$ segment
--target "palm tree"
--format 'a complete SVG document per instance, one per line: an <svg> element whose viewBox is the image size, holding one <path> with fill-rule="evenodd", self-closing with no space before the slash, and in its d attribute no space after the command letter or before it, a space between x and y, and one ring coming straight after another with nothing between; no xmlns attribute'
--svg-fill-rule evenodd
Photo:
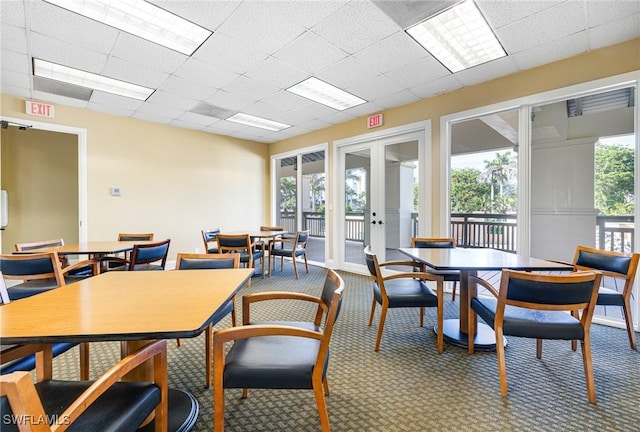
<svg viewBox="0 0 640 432"><path fill-rule="evenodd" d="M494 210L495 194L494 190L495 186L499 186L499 196L503 195L505 186L509 184L514 177L517 171L517 163L511 152L507 152L503 153L496 153L496 157L492 161L484 160L485 166L484 171L479 175L478 179L485 183L489 183L491 187L490 191L491 195L491 212L495 211Z"/></svg>

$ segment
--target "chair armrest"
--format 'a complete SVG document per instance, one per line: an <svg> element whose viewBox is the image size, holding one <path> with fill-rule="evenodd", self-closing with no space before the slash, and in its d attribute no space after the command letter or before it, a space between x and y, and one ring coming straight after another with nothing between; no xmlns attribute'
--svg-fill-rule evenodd
<svg viewBox="0 0 640 432"><path fill-rule="evenodd" d="M387 261L379 264L380 267L389 266L403 266L416 267L416 262L411 260L394 260L392 261Z"/></svg>
<svg viewBox="0 0 640 432"><path fill-rule="evenodd" d="M92 272L94 276L100 274L100 264L99 260L93 259L86 259L88 260L83 260L65 267L61 270L63 275L69 273L69 272L80 268L92 266Z"/></svg>
<svg viewBox="0 0 640 432"><path fill-rule="evenodd" d="M487 289L490 292L497 298L499 297L499 293L498 290L496 290L494 286L484 279L477 276L470 275L469 278L469 282L476 283Z"/></svg>
<svg viewBox="0 0 640 432"><path fill-rule="evenodd" d="M108 265L109 262L117 263L121 265L128 265L130 264L130 260L121 257L111 256L104 256L97 259L100 264Z"/></svg>
<svg viewBox="0 0 640 432"><path fill-rule="evenodd" d="M289 336L304 337L312 339L320 340L324 337L323 333L293 326L281 325L275 325L258 324L254 325L247 325L222 329L214 332L214 364L216 364L215 356L217 351L222 351L218 354L224 354L224 344L227 342L240 339L245 339L253 337L268 336Z"/></svg>
<svg viewBox="0 0 640 432"><path fill-rule="evenodd" d="M302 293L281 291L271 291L273 292L268 292L245 294L242 299L243 315L243 324L245 325L250 322L250 304L270 300L298 300L311 302L317 304L323 304L321 299L317 297Z"/></svg>
<svg viewBox="0 0 640 432"><path fill-rule="evenodd" d="M433 281L441 283L444 283L444 277L439 275L432 274L427 272L408 272L404 273L398 273L383 277L384 281L403 278L412 279L416 279Z"/></svg>
<svg viewBox="0 0 640 432"><path fill-rule="evenodd" d="M53 352L51 344L27 344L23 345L16 345L8 346L1 351L0 352L0 364L5 364L24 357L35 354L36 374L36 380L39 381L50 379L53 377Z"/></svg>

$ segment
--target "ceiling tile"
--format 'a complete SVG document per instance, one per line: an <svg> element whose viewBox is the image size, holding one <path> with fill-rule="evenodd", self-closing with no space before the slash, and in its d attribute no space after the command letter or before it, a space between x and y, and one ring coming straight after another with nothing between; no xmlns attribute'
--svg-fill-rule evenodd
<svg viewBox="0 0 640 432"><path fill-rule="evenodd" d="M169 73L175 72L188 58L188 56L160 45L130 34L122 32L115 43L111 54L115 57L134 63L143 65L147 67Z"/></svg>
<svg viewBox="0 0 640 432"><path fill-rule="evenodd" d="M0 21L3 25L11 25L20 27L25 28L25 14L24 3L20 1L0 1Z"/></svg>
<svg viewBox="0 0 640 432"><path fill-rule="evenodd" d="M268 54L256 48L241 37L234 38L221 32L216 32L194 53L192 57L214 65L217 65L239 74L243 74L253 67L261 62L268 57Z"/></svg>
<svg viewBox="0 0 640 432"><path fill-rule="evenodd" d="M204 100L213 105L227 109L232 110L240 111L249 106L253 104L256 101L246 96L240 95L235 95L227 92L223 90L218 90Z"/></svg>
<svg viewBox="0 0 640 432"><path fill-rule="evenodd" d="M118 58L110 57L102 72L103 75L116 79L122 80L131 83L152 88L158 88L170 76L163 72L145 67L141 65L128 62Z"/></svg>
<svg viewBox="0 0 640 432"><path fill-rule="evenodd" d="M410 91L422 98L427 98L453 91L465 86L457 79L455 75L449 75L444 77L434 80L418 86L410 88Z"/></svg>
<svg viewBox="0 0 640 432"><path fill-rule="evenodd" d="M486 19L493 28L497 29L507 25L516 23L516 22L556 6L566 0L522 0L514 1L492 0L475 0L475 2Z"/></svg>
<svg viewBox="0 0 640 432"><path fill-rule="evenodd" d="M269 57L249 70L245 75L267 85L274 86L281 89L285 89L300 82L309 77L308 73L274 57Z"/></svg>
<svg viewBox="0 0 640 432"><path fill-rule="evenodd" d="M29 58L26 54L8 50L4 49L4 43L3 48L0 52L0 63L3 69L10 70L26 74L31 74L31 63Z"/></svg>
<svg viewBox="0 0 640 432"><path fill-rule="evenodd" d="M401 90L401 91L390 95L381 97L376 99L372 101L376 104L387 109L411 103L421 99L409 90Z"/></svg>
<svg viewBox="0 0 640 432"><path fill-rule="evenodd" d="M31 91L29 88L19 87L15 87L8 84L2 83L0 89L3 94L9 95L17 97L27 98L31 98Z"/></svg>
<svg viewBox="0 0 640 432"><path fill-rule="evenodd" d="M260 101L266 105L275 107L279 111L287 111L300 108L313 102L307 99L286 91L281 91L277 93L265 98Z"/></svg>
<svg viewBox="0 0 640 432"><path fill-rule="evenodd" d="M3 67L1 70L3 89L5 85L8 87L16 87L29 89L31 87L30 82L30 75L25 73L20 72L7 69Z"/></svg>
<svg viewBox="0 0 640 432"><path fill-rule="evenodd" d="M273 55L279 59L312 74L318 71L322 70L331 65L346 57L347 53L333 45L326 40L308 30L307 32Z"/></svg>
<svg viewBox="0 0 640 432"><path fill-rule="evenodd" d="M282 107L277 107L271 104L267 104L262 102L257 102L253 104L244 108L242 112L252 115L272 120L277 116L280 116L287 111L281 108ZM281 122L281 120L275 120Z"/></svg>
<svg viewBox="0 0 640 432"><path fill-rule="evenodd" d="M350 54L357 52L394 33L399 31L401 28L371 2L357 1L352 1L337 10L320 23L312 28L313 32L329 41L333 44L340 47Z"/></svg>
<svg viewBox="0 0 640 432"><path fill-rule="evenodd" d="M450 72L439 62L430 56L427 56L393 69L383 74L399 85L409 88L417 86L421 84L450 74Z"/></svg>
<svg viewBox="0 0 640 432"><path fill-rule="evenodd" d="M379 72L384 73L402 66L415 60L429 55L427 51L418 44L408 35L402 31L394 34L354 54L356 58L366 63Z"/></svg>
<svg viewBox="0 0 640 432"><path fill-rule="evenodd" d="M49 93L46 93L37 91L33 91L33 99L44 101L46 101L50 103L64 105L79 108L87 108L89 103L89 102L78 99L61 96Z"/></svg>
<svg viewBox="0 0 640 432"><path fill-rule="evenodd" d="M180 116L184 111L178 108L171 107L157 104L149 102L145 102L135 113L155 114L167 118L174 119Z"/></svg>
<svg viewBox="0 0 640 432"><path fill-rule="evenodd" d="M176 120L182 121L194 124L205 126L211 125L222 120L208 116L187 111L180 116Z"/></svg>
<svg viewBox="0 0 640 432"><path fill-rule="evenodd" d="M466 86L470 86L482 82L491 80L504 75L517 72L519 68L513 56L506 56L478 65L455 74L457 79Z"/></svg>
<svg viewBox="0 0 640 432"><path fill-rule="evenodd" d="M218 89L236 79L239 75L222 67L194 58L190 58L173 74L195 84L199 84Z"/></svg>
<svg viewBox="0 0 640 432"><path fill-rule="evenodd" d="M348 91L365 100L370 101L387 94L395 93L403 89L402 87L393 80L384 75L378 75L378 76L358 82L353 86L348 89Z"/></svg>
<svg viewBox="0 0 640 432"><path fill-rule="evenodd" d="M597 27L603 24L609 23L615 20L624 20L625 18L640 14L640 1L636 0L623 0L615 2L615 6L609 1L593 1L587 3L588 21L590 27Z"/></svg>
<svg viewBox="0 0 640 432"><path fill-rule="evenodd" d="M222 90L234 94L247 97L255 101L257 101L277 93L280 89L261 83L254 79L245 76L241 76L223 87Z"/></svg>
<svg viewBox="0 0 640 432"><path fill-rule="evenodd" d="M640 14L635 14L623 19L598 26L589 30L590 49L596 49L618 43L638 37L638 29L640 29Z"/></svg>
<svg viewBox="0 0 640 432"><path fill-rule="evenodd" d="M3 50L10 50L23 53L27 51L27 47L26 30L22 27L18 27L10 25L3 25L0 30L1 40L1 45Z"/></svg>
<svg viewBox="0 0 640 432"><path fill-rule="evenodd" d="M176 94L180 94L185 97L196 100L201 100L213 94L217 89L214 87L205 85L196 81L188 80L175 76L171 76L158 87L160 90Z"/></svg>
<svg viewBox="0 0 640 432"><path fill-rule="evenodd" d="M122 107L121 106L105 105L93 102L93 96L91 101L89 103L88 108L92 110L104 113L118 116L123 117L131 117L135 112L135 110Z"/></svg>
<svg viewBox="0 0 640 432"><path fill-rule="evenodd" d="M94 91L90 102L100 105L112 107L118 107L122 108L126 111L134 111L140 108L144 103L143 101L114 94L97 91Z"/></svg>
<svg viewBox="0 0 640 432"><path fill-rule="evenodd" d="M205 125L190 122L181 118L180 118L172 120L169 124L171 124L170 125L187 129L196 130L203 130L205 127Z"/></svg>
<svg viewBox="0 0 640 432"><path fill-rule="evenodd" d="M586 50L587 44L587 40L586 31L578 33L564 38L564 39L533 47L525 51L514 54L512 57L518 68L522 70L532 68L547 63L575 55Z"/></svg>
<svg viewBox="0 0 640 432"><path fill-rule="evenodd" d="M350 56L345 58L316 74L316 77L324 81L340 88L345 89L355 85L358 81L369 79L379 75L379 72L364 62L358 60L355 56Z"/></svg>
<svg viewBox="0 0 640 432"><path fill-rule="evenodd" d="M140 111L136 111L131 117L141 120L152 122L168 124L175 119L173 117L162 116L158 113L144 112Z"/></svg>
<svg viewBox="0 0 640 432"><path fill-rule="evenodd" d="M156 90L146 101L150 103L170 107L177 108L183 110L189 110L198 103L197 99L186 97L180 94L160 90Z"/></svg>
<svg viewBox="0 0 640 432"><path fill-rule="evenodd" d="M153 3L160 7L214 32L218 29L218 27L234 13L242 2L242 0L209 1L195 0L185 1L167 0L154 0Z"/></svg>
<svg viewBox="0 0 640 432"><path fill-rule="evenodd" d="M42 1L30 2L29 7L31 11L28 22L30 29L37 29L37 33L69 43L73 45L107 54L110 53L120 31L114 28L78 14Z"/></svg>
<svg viewBox="0 0 640 432"><path fill-rule="evenodd" d="M32 57L38 58L59 64L93 73L100 73L103 69L107 60L107 55L99 52L90 50L73 45L69 43L50 38L33 32L30 37L30 46Z"/></svg>

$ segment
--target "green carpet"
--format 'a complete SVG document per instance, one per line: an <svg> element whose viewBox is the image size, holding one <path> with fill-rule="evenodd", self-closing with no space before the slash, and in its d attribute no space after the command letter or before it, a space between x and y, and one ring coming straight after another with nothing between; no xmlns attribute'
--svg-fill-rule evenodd
<svg viewBox="0 0 640 432"><path fill-rule="evenodd" d="M517 431L609 431L632 432L640 429L640 352L630 350L625 330L592 325L592 344L597 404L590 404L587 399L580 350L573 352L568 341L544 341L542 361L535 358L535 340L509 337L507 350L508 398L500 396L496 357L494 352L479 352L471 356L465 350L445 343L445 352L438 356L434 331L435 309L428 310L424 329L418 326L418 311L413 309L392 309L388 314L380 351L374 352L378 313L372 327L367 326L371 300L371 287L368 277L341 272L346 284L343 307L332 338L330 367L328 375L331 394L327 399L331 429L336 432ZM248 400L240 400L241 390L226 390L225 428L226 432L269 431L320 431L313 391L251 390ZM209 431L213 429L212 389L204 389L204 335L185 341L179 349L173 340L169 345L169 386L191 391L200 401L200 415L195 431ZM242 288L238 301L243 293L276 290L302 291L317 294L321 289L325 272L323 268L311 267L309 275L302 270L300 280L295 280L290 262L285 264L285 272L275 271L272 278L254 278L251 287ZM252 311L252 318L311 319L311 309L288 303ZM118 360L118 343L92 343L92 378ZM55 359L54 377L78 379L77 350L73 350ZM445 318L458 317L458 305L446 296ZM230 318L226 318L216 328L230 327Z"/></svg>

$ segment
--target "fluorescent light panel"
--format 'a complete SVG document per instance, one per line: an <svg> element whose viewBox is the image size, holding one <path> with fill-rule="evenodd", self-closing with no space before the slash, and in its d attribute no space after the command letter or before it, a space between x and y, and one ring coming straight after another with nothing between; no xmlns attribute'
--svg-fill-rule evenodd
<svg viewBox="0 0 640 432"><path fill-rule="evenodd" d="M34 75L79 86L140 100L145 100L155 91L152 89L110 78L42 60L34 58Z"/></svg>
<svg viewBox="0 0 640 432"><path fill-rule="evenodd" d="M290 92L341 111L368 102L360 98L314 77L311 77L306 80L299 83L285 90Z"/></svg>
<svg viewBox="0 0 640 432"><path fill-rule="evenodd" d="M69 10L158 44L190 56L212 33L208 30L154 5L142 0L44 0L50 3Z"/></svg>
<svg viewBox="0 0 640 432"><path fill-rule="evenodd" d="M279 131L291 127L291 125L286 124L242 113L237 113L232 116L227 118L226 120L237 123L269 130L274 131Z"/></svg>
<svg viewBox="0 0 640 432"><path fill-rule="evenodd" d="M490 27L473 1L467 0L420 23L405 31L446 67L454 73L507 55Z"/></svg>

